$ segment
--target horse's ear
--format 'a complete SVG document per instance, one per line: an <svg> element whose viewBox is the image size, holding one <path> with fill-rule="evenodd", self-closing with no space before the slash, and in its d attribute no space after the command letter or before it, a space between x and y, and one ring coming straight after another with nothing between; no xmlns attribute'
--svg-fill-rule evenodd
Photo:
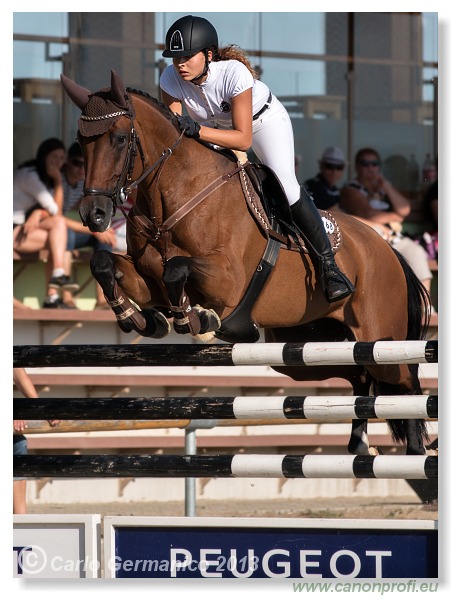
<svg viewBox="0 0 451 600"><path fill-rule="evenodd" d="M111 70L111 88L112 100L120 106L126 108L128 107L127 96L126 90L122 79L116 71Z"/></svg>
<svg viewBox="0 0 451 600"><path fill-rule="evenodd" d="M66 92L69 97L75 104L79 108L80 108L82 111L88 102L89 98L92 93L91 91L77 84L73 81L68 78L63 74L61 74L61 82Z"/></svg>

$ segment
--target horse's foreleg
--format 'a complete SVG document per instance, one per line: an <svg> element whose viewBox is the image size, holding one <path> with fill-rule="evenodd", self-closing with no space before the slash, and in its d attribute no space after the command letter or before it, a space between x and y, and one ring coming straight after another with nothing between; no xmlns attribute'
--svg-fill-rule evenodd
<svg viewBox="0 0 451 600"><path fill-rule="evenodd" d="M348 444L348 450L350 454L357 455L367 455L376 453L375 449L370 447L367 431L367 425L368 421L364 419L352 419L351 434Z"/></svg>
<svg viewBox="0 0 451 600"><path fill-rule="evenodd" d="M133 264L122 256L106 251L99 251L92 255L90 266L92 274L101 286L106 300L116 316L118 324L122 331L128 333L134 330L144 337L160 338L166 336L170 331L170 324L161 312L152 308L140 310L130 302L129 297L117 282L131 277L134 287L140 284L142 290L147 290L148 301L150 301L150 293L144 281L134 268ZM147 298L143 297L145 303Z"/></svg>
<svg viewBox="0 0 451 600"><path fill-rule="evenodd" d="M190 333L193 335L203 334L207 332L216 331L220 326L220 320L215 311L196 306L192 307L188 296L185 289L185 285L192 271L193 258L179 256L171 259L166 263L162 279L167 289L172 311L174 318L173 325L176 332L181 334Z"/></svg>

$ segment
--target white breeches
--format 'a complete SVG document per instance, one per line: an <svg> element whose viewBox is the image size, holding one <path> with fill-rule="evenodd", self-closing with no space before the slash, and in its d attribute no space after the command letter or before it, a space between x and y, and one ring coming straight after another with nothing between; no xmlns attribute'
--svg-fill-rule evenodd
<svg viewBox="0 0 451 600"><path fill-rule="evenodd" d="M253 122L253 136L252 149L260 161L272 169L279 179L285 191L290 206L300 199L300 186L296 178L295 169L294 136L290 117L281 102L273 94L272 103L259 119Z"/></svg>

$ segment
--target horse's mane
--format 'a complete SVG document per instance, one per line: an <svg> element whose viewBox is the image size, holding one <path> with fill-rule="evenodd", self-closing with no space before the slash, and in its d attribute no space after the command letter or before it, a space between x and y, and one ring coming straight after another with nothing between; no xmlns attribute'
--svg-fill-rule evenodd
<svg viewBox="0 0 451 600"><path fill-rule="evenodd" d="M135 94L141 96L147 100L166 118L179 130L180 130L178 122L176 117L174 113L163 103L156 98L152 96L147 92L133 88L127 87L127 92Z"/></svg>

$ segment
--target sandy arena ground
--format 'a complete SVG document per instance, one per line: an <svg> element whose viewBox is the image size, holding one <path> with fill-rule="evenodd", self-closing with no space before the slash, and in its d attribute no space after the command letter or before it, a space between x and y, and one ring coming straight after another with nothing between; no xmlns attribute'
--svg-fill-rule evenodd
<svg viewBox="0 0 451 600"><path fill-rule="evenodd" d="M343 498L310 500L304 500L217 501L197 499L196 517L247 517L316 518L415 519L438 520L438 503L428 505L411 498L392 501L386 498L363 498L353 499ZM28 508L29 514L99 514L106 516L185 516L184 501L170 501L168 502L143 502L91 504L29 504Z"/></svg>

